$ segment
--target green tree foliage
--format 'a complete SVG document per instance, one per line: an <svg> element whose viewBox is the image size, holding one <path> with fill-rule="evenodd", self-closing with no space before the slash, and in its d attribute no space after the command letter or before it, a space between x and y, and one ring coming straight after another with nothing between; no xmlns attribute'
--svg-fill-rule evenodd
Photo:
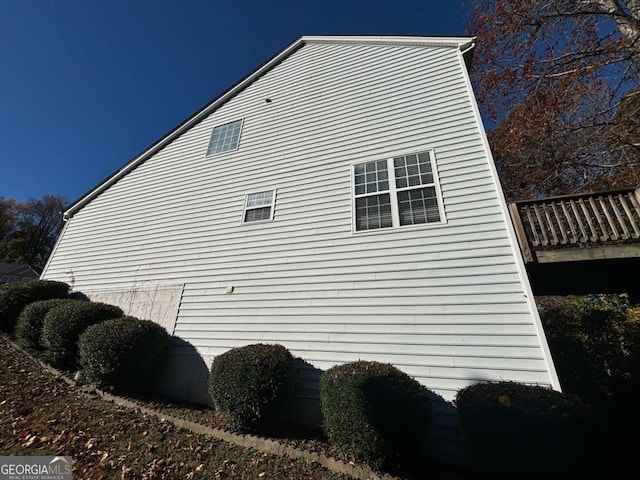
<svg viewBox="0 0 640 480"><path fill-rule="evenodd" d="M506 196L513 199L534 196L640 185L640 0L466 0L473 7L468 32L479 37L473 65L472 78L482 113L496 129L488 133Z"/></svg>
<svg viewBox="0 0 640 480"><path fill-rule="evenodd" d="M10 199L0 199L0 261L8 263L26 263L40 266L44 265L54 245L63 223L62 213L67 205L67 201L64 197L56 195L45 195L40 199L32 199L23 202Z"/></svg>
<svg viewBox="0 0 640 480"><path fill-rule="evenodd" d="M618 414L625 417L625 422L640 419L637 409L633 405L640 394L640 323L637 310L631 309L625 296L614 296L600 295L584 297L544 298L539 300L541 317L554 362L564 391L576 394L609 418L615 418Z"/></svg>

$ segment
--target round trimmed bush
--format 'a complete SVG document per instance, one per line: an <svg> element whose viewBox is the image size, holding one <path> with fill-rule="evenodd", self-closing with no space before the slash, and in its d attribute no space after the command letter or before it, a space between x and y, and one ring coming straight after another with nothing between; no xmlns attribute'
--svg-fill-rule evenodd
<svg viewBox="0 0 640 480"><path fill-rule="evenodd" d="M83 372L89 380L127 392L141 392L149 390L154 384L167 356L170 342L170 337L164 328L156 323L131 317L121 317L96 324L87 328L81 335L78 343L79 359Z"/></svg>
<svg viewBox="0 0 640 480"><path fill-rule="evenodd" d="M284 346L276 344L254 344L230 350L216 357L212 363L209 379L209 393L216 409L228 415L230 427L239 430L253 430L273 426L275 422L283 417L288 407L294 400L296 391L297 377L293 356Z"/></svg>
<svg viewBox="0 0 640 480"><path fill-rule="evenodd" d="M40 351L44 349L42 342L42 329L45 316L51 308L63 305L67 302L77 302L80 300L66 299L51 299L49 300L43 300L31 303L24 307L18 318L15 330L16 339L18 344L22 347L32 351Z"/></svg>
<svg viewBox="0 0 640 480"><path fill-rule="evenodd" d="M82 332L92 325L111 319L123 316L122 310L115 306L106 304L83 301L69 302L51 309L47 313L44 318L42 330L42 345L46 348L45 357L46 361L64 368L77 368L77 342Z"/></svg>
<svg viewBox="0 0 640 480"><path fill-rule="evenodd" d="M43 280L22 280L0 285L0 330L9 333L13 333L18 317L25 306L36 301L58 298L67 298L69 293L69 288L68 284L62 282Z"/></svg>
<svg viewBox="0 0 640 480"><path fill-rule="evenodd" d="M346 448L374 468L396 465L415 456L425 440L432 413L431 403L427 395L428 391L425 387L392 365L376 362L358 361L333 367L322 374L320 381L321 410L324 416L324 429L330 441Z"/></svg>
<svg viewBox="0 0 640 480"><path fill-rule="evenodd" d="M496 382L472 385L459 391L456 400L461 426L474 451L479 472L486 478L529 478L533 479L562 478L590 478L604 462L603 439L605 429L600 418L575 395L565 394L540 386L532 386L509 382Z"/></svg>

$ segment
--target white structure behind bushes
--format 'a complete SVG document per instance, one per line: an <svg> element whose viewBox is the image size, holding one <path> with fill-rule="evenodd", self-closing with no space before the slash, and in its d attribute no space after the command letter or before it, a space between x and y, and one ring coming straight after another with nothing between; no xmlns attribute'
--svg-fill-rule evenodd
<svg viewBox="0 0 640 480"><path fill-rule="evenodd" d="M281 343L303 359L301 397L317 397L317 370L357 359L391 362L442 397L432 434L435 438L456 440L458 432L447 404L461 387L483 380L510 380L559 387L465 68L473 47L473 38L381 37L302 37L160 140L70 207L65 228L42 278L74 282L74 288L93 298L103 298L126 309L128 298L154 297L168 307L155 309L175 337L172 391L195 399L205 389L206 369L213 357L233 347L254 343ZM175 318L165 319L167 311L175 311Z"/></svg>

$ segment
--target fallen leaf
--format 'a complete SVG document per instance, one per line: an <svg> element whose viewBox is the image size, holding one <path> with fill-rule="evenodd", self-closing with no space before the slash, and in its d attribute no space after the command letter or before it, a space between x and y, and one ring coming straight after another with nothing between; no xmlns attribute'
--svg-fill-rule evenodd
<svg viewBox="0 0 640 480"><path fill-rule="evenodd" d="M260 472L258 475L258 477L264 477L266 474L266 472Z"/></svg>
<svg viewBox="0 0 640 480"><path fill-rule="evenodd" d="M126 478L126 476L124 476L132 470L132 468L130 467L125 466L127 465L122 465L122 469L121 480L125 480Z"/></svg>

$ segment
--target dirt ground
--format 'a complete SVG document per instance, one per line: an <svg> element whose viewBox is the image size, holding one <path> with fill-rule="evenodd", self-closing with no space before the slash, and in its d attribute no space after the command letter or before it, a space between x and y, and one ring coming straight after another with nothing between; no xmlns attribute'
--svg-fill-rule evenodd
<svg viewBox="0 0 640 480"><path fill-rule="evenodd" d="M262 479L321 479L336 480L346 478L332 473L316 464L265 454L178 429L169 423L135 411L118 407L97 397L92 397L54 377L9 343L6 338L0 336L0 451L2 455L64 455L74 457L74 478L83 479Z"/></svg>

